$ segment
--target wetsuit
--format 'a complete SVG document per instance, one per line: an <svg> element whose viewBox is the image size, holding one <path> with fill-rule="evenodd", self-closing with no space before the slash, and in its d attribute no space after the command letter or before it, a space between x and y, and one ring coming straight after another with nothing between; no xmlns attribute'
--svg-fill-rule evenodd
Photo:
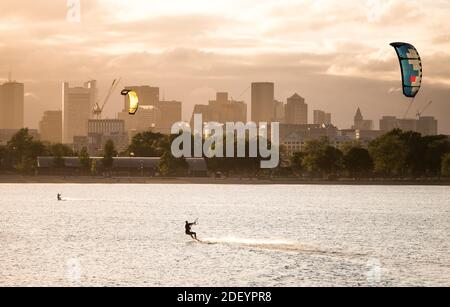
<svg viewBox="0 0 450 307"><path fill-rule="evenodd" d="M185 226L185 231L186 235L188 235L192 237L193 239L197 240L197 238L196 233L191 230L191 227L196 224L194 223L186 223Z"/></svg>

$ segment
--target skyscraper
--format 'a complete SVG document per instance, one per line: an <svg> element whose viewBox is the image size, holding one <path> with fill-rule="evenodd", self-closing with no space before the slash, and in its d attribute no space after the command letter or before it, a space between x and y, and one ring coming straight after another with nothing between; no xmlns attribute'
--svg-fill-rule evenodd
<svg viewBox="0 0 450 307"><path fill-rule="evenodd" d="M151 131L166 134L170 134L172 125L177 122L181 121L182 117L182 103L178 101L160 101L160 91L159 87L145 86L128 86L124 89L134 90L137 94L139 98L139 109L135 115L131 117L128 113L129 101L125 95L124 106L124 110L118 114L118 118L125 121L125 127L126 131L135 133L145 131Z"/></svg>
<svg viewBox="0 0 450 307"><path fill-rule="evenodd" d="M274 117L274 121L282 123L286 122L285 121L285 104L281 101L279 101L275 100L274 105L275 114Z"/></svg>
<svg viewBox="0 0 450 307"><path fill-rule="evenodd" d="M394 129L399 129L405 131L410 131L417 132L425 136L433 136L438 134L438 121L433 117L419 117L419 119L399 119L393 116L384 116L380 121L380 130L384 132L388 132Z"/></svg>
<svg viewBox="0 0 450 307"><path fill-rule="evenodd" d="M24 127L24 84L12 81L9 81L0 86L0 129L20 129Z"/></svg>
<svg viewBox="0 0 450 307"><path fill-rule="evenodd" d="M419 117L419 119L417 123L417 132L421 133L424 136L433 136L438 134L438 122L434 117L430 117L429 116L425 117Z"/></svg>
<svg viewBox="0 0 450 307"><path fill-rule="evenodd" d="M62 111L45 111L43 116L39 124L39 129L40 137L42 141L46 141L52 143L62 143Z"/></svg>
<svg viewBox="0 0 450 307"><path fill-rule="evenodd" d="M118 119L125 121L125 130L128 132L133 132L134 133L148 131L156 132L156 127L158 122L160 118L160 114L159 109L153 106L139 106L139 108L135 115L129 115L128 111L123 111L118 113Z"/></svg>
<svg viewBox="0 0 450 307"><path fill-rule="evenodd" d="M62 96L63 128L63 144L72 144L74 136L87 136L88 121L91 117L92 111L95 105L96 93L96 81L90 81L85 83L83 87L69 87L69 83L65 82L63 83Z"/></svg>
<svg viewBox="0 0 450 307"><path fill-rule="evenodd" d="M286 124L300 124L304 125L308 124L308 106L305 102L305 99L300 96L296 93L291 97L287 99L286 110Z"/></svg>
<svg viewBox="0 0 450 307"><path fill-rule="evenodd" d="M314 113L314 124L323 125L323 124L328 125L332 124L331 123L331 113L327 113L323 111L319 110L314 110L313 115Z"/></svg>
<svg viewBox="0 0 450 307"><path fill-rule="evenodd" d="M159 95L160 95L160 91L159 87L153 87L145 85L146 86L129 86L125 87L125 89L130 90L132 90L136 92L139 98L139 102L140 106L157 106L160 100ZM124 100L124 110L128 110L129 108L129 101L125 95Z"/></svg>
<svg viewBox="0 0 450 307"><path fill-rule="evenodd" d="M160 117L157 123L156 127L156 131L163 134L170 134L171 132L172 125L182 120L182 102L176 101L160 101L157 106L159 110Z"/></svg>
<svg viewBox="0 0 450 307"><path fill-rule="evenodd" d="M89 119L88 122L88 136L86 140L80 139L81 143L74 143L74 150L80 151L85 145L90 155L100 155L105 145L109 140L113 141L115 146L116 150L120 152L125 151L128 145L128 133L125 132L125 123L123 120L113 119Z"/></svg>
<svg viewBox="0 0 450 307"><path fill-rule="evenodd" d="M397 128L399 128L399 124L398 119L394 116L383 116L381 120L380 121L380 130L384 132L388 132L393 130Z"/></svg>
<svg viewBox="0 0 450 307"><path fill-rule="evenodd" d="M224 124L228 122L246 122L247 118L247 106L244 102L240 101L229 100L228 93L224 92L216 93L216 100L211 100L208 105L195 105L192 118L191 119L191 125L193 125L193 119L195 114L201 114L203 122L215 122L219 123Z"/></svg>
<svg viewBox="0 0 450 307"><path fill-rule="evenodd" d="M251 88L251 104L251 120L256 123L263 122L270 122L274 119L275 115L274 100L274 83L265 82L263 83L252 83Z"/></svg>

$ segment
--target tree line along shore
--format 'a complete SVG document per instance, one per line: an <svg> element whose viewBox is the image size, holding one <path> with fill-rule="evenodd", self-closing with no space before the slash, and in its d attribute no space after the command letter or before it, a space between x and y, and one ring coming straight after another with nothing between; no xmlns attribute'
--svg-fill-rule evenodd
<svg viewBox="0 0 450 307"><path fill-rule="evenodd" d="M300 151L288 156L284 147L280 145L280 163L276 169L260 169L261 157L231 158L204 158L207 168L207 176L232 182L239 181L261 182L265 180L271 182L275 181L286 182L352 182L356 181L377 184L381 182L399 183L412 182L420 182L424 183L446 181L450 178L450 142L447 136L423 136L415 132L403 131L396 129L374 140L365 146L355 142L344 143L338 148L331 146L326 138L307 141ZM61 177L67 176L90 177L78 181L101 181L103 177L128 177L129 182L131 177L151 177L154 181L158 178L179 178L192 177L188 171L189 166L185 158L174 158L171 152L171 143L176 135L171 136L149 132L143 132L135 135L127 149L122 152L117 152L113 141L107 141L103 149L101 160L90 157L86 148L76 152L70 147L62 144L48 144L32 138L27 129L22 129L12 137L6 145L0 147L0 177L30 178L39 174L38 157L53 157L51 169L46 175ZM115 157L158 157L158 162L150 172L138 172L118 173L114 167ZM66 157L76 158L78 163L75 172L66 165ZM143 180L138 178L134 181Z"/></svg>

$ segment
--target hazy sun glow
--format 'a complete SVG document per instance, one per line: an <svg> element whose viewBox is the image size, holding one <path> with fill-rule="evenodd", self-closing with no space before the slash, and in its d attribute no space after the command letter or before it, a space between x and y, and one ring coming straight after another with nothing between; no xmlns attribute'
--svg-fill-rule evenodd
<svg viewBox="0 0 450 307"><path fill-rule="evenodd" d="M403 100L388 90L395 87L399 74L396 56L389 44L395 41L405 41L414 44L422 55L424 67L424 88L418 100L429 101L429 95L436 95L436 103L429 109L448 121L450 94L450 18L450 3L443 0L264 0L165 0L97 0L81 1L80 23L73 23L66 20L67 8L65 1L3 0L0 4L0 59L0 79L5 79L9 70L20 80L28 80L34 84L47 81L58 85L61 80L81 81L90 78L98 79L100 85L120 76L129 84L133 83L160 86L168 98L184 101L184 118L189 118L194 103L206 103L215 90L229 91L233 96L239 96L252 81L276 81L278 99L284 100L295 92L300 92L316 107L335 112L337 123L346 123L354 114L342 114L343 104L353 110L360 105L370 117L376 118L381 115L402 113L403 105L394 102ZM46 104L58 105L59 95L40 93L47 85L30 89L46 101L32 106L38 115ZM123 104L118 100L105 110L112 113ZM384 108L381 112L374 106L383 100ZM337 96L344 96L339 105L335 101ZM250 96L246 92L242 98L248 101ZM30 116L30 120L34 123L38 120Z"/></svg>

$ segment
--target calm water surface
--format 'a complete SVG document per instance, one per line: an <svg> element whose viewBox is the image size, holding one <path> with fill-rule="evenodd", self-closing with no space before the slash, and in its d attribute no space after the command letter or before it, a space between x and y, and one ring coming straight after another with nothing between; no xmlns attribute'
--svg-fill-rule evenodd
<svg viewBox="0 0 450 307"><path fill-rule="evenodd" d="M283 186L197 185L9 185L0 185L0 286L60 285L65 286L335 286L450 286L450 187L406 186ZM192 242L184 233L184 220L199 218L199 225L194 229L205 243ZM57 192L63 193L64 202L56 202Z"/></svg>

